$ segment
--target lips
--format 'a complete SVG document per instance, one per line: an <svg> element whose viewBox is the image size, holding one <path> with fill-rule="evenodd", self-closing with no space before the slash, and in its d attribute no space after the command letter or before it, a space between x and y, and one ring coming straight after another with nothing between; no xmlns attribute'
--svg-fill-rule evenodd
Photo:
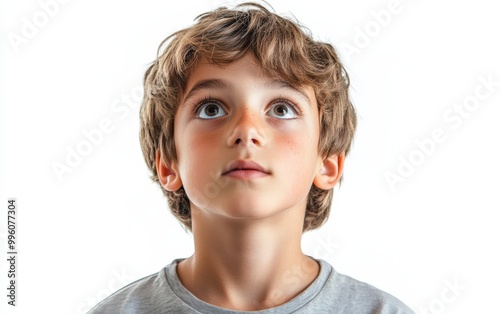
<svg viewBox="0 0 500 314"><path fill-rule="evenodd" d="M238 160L229 164L229 165L224 171L221 175L226 175L234 177L243 178L249 178L265 176L270 174L270 172L257 163L253 161L249 160Z"/></svg>

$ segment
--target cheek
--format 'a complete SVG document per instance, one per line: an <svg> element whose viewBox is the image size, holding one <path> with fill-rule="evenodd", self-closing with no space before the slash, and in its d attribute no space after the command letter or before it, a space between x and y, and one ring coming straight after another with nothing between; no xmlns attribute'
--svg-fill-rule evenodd
<svg viewBox="0 0 500 314"><path fill-rule="evenodd" d="M319 131L316 126L312 124L307 124L299 125L288 128L281 128L277 130L274 135L274 141L277 146L282 147L295 156L298 156L302 158L310 158L312 154L317 155L318 149Z"/></svg>
<svg viewBox="0 0 500 314"><path fill-rule="evenodd" d="M213 160L212 155L218 151L215 147L217 147L217 136L211 133L198 131L189 127L176 134L176 145L179 168L181 172L181 176L185 179L189 179L200 180L202 174L209 171L209 161Z"/></svg>
<svg viewBox="0 0 500 314"><path fill-rule="evenodd" d="M275 135L275 139L274 143L278 154L276 157L286 164L286 168L289 171L288 176L294 176L293 180L297 180L301 182L311 182L314 177L316 169L318 165L319 155L318 151L319 131L315 129L313 125L307 125L307 127L298 128L289 132L281 132Z"/></svg>
<svg viewBox="0 0 500 314"><path fill-rule="evenodd" d="M282 135L276 138L273 158L281 164L283 173L287 181L299 182L303 182L307 184L311 183L314 176L317 165L318 158L317 149L317 143L307 136L286 136ZM302 189L302 185L293 185L293 189Z"/></svg>

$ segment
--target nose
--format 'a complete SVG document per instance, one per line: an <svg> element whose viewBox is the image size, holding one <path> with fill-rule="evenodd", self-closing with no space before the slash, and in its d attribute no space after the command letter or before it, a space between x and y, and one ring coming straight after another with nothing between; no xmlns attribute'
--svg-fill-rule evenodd
<svg viewBox="0 0 500 314"><path fill-rule="evenodd" d="M249 108L241 108L234 119L234 123L231 124L231 130L228 139L228 146L241 146L245 147L256 146L263 146L267 141L267 136L263 119L259 113Z"/></svg>

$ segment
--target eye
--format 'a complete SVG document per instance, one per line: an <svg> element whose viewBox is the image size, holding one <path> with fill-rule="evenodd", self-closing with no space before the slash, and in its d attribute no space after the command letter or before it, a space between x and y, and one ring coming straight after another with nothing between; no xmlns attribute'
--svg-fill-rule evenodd
<svg viewBox="0 0 500 314"><path fill-rule="evenodd" d="M279 101L275 103L274 103L268 111L267 114L274 117L282 119L293 119L297 117L298 116L294 106L285 101Z"/></svg>
<svg viewBox="0 0 500 314"><path fill-rule="evenodd" d="M196 116L202 119L213 119L221 117L226 115L226 113L222 107L221 105L214 101L207 101L199 106L196 111Z"/></svg>

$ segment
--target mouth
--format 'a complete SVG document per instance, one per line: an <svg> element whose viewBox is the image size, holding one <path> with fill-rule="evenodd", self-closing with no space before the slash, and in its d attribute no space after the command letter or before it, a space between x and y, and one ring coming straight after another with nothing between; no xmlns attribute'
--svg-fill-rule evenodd
<svg viewBox="0 0 500 314"><path fill-rule="evenodd" d="M263 177L270 175L270 171L267 170L256 162L249 160L238 160L233 162L226 168L221 175L239 179L249 179Z"/></svg>

